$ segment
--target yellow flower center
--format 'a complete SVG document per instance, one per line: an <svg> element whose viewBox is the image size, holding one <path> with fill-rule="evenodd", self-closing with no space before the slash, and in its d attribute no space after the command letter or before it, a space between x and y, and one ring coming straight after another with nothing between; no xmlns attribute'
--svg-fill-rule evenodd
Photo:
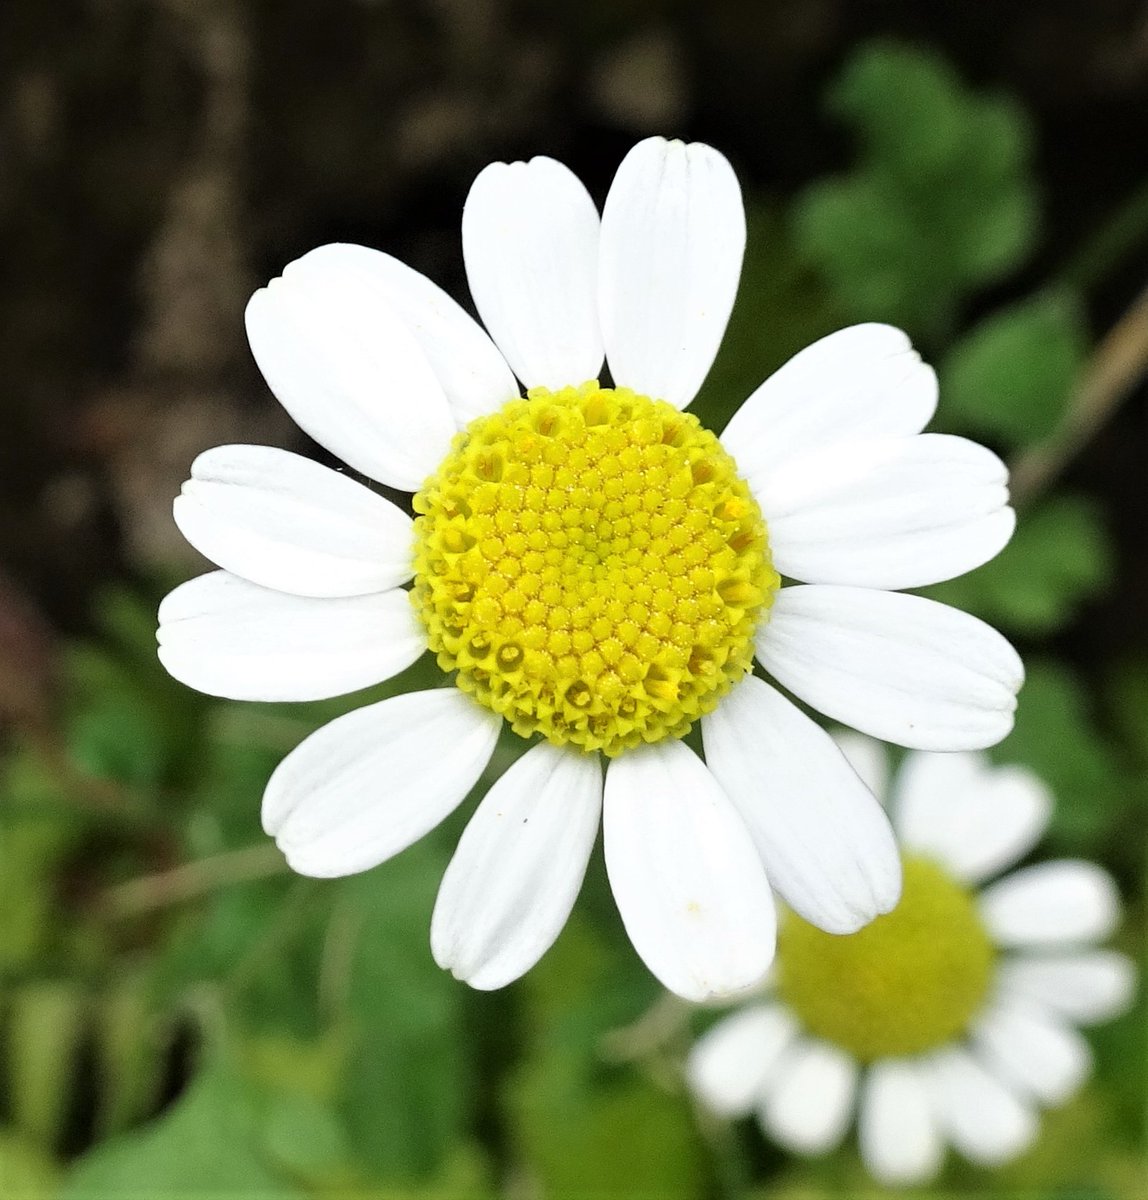
<svg viewBox="0 0 1148 1200"><path fill-rule="evenodd" d="M780 994L809 1032L844 1048L863 1062L915 1054L941 1045L962 1034L985 998L993 972L994 950L971 895L935 863L922 859L905 859L903 896L897 908L850 936L828 934L788 912L779 931L777 959Z"/></svg>
<svg viewBox="0 0 1148 1200"><path fill-rule="evenodd" d="M764 521L750 491L716 438L691 415L625 389L601 388L593 381L553 393L542 387L473 422L456 437L444 462L415 497L416 575L412 597L442 669L457 672L457 685L509 721L517 733L614 755L638 744L684 734L752 665L754 627L768 609L780 580L771 567Z"/></svg>

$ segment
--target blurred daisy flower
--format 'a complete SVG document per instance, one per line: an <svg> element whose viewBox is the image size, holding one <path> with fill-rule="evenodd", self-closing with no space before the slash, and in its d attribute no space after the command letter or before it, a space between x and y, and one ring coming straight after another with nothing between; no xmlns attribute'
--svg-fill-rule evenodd
<svg viewBox="0 0 1148 1200"><path fill-rule="evenodd" d="M459 804L483 774L503 724L536 743L497 781L476 810L444 878L430 930L436 961L480 989L505 985L537 962L565 924L602 820L607 871L626 930L648 967L670 989L692 999L737 992L761 980L773 956L775 921L770 885L819 927L850 932L897 902L901 866L885 815L823 730L751 671L754 657L786 689L826 715L897 744L945 750L990 746L1009 731L1023 667L1009 643L978 619L900 591L959 575L997 554L1014 529L1002 462L963 438L920 433L936 407L936 378L897 329L870 324L839 331L796 355L746 401L719 439L685 411L710 368L735 299L746 234L741 194L730 164L709 146L649 138L626 155L599 216L584 186L552 158L487 166L476 179L463 209L462 242L470 290L490 336L434 283L385 254L353 245L327 245L300 258L250 300L246 321L253 354L272 390L302 429L355 472L413 496L414 517L352 477L276 448L226 445L199 456L174 510L186 538L223 569L178 587L160 607L160 657L173 676L211 695L259 701L329 698L389 679L430 648L450 685L391 697L330 722L286 757L266 788L262 821L297 872L334 877L375 867L428 832ZM700 719L706 762L680 739ZM614 384L597 382L605 359Z"/></svg>
<svg viewBox="0 0 1148 1200"><path fill-rule="evenodd" d="M1028 852L1046 829L1052 804L1041 782L1021 767L992 767L980 754L909 754L892 790L893 821L904 849L904 892L899 906L853 936L833 937L792 913L782 917L770 994L720 1021L697 1042L686 1065L691 1088L707 1107L728 1118L756 1113L765 1133L792 1151L812 1156L837 1147L856 1113L861 1156L872 1175L888 1185L924 1182L939 1172L946 1142L974 1163L993 1167L1023 1152L1037 1135L1037 1106L1063 1104L1091 1070L1090 1049L1076 1027L1110 1019L1129 1005L1136 980L1130 958L1094 945L1110 935L1118 919L1117 891L1107 872L1078 860L1041 862L982 885ZM884 790L884 748L855 734L842 744L878 793Z"/></svg>

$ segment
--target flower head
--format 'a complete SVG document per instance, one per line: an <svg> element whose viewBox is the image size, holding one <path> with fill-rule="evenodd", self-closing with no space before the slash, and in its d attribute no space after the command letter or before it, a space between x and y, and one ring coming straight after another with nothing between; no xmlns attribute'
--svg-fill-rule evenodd
<svg viewBox="0 0 1148 1200"><path fill-rule="evenodd" d="M746 233L740 190L728 161L709 147L653 138L636 145L620 166L601 215L571 171L549 158L489 166L475 180L462 215L463 250L472 295L489 335L434 283L384 253L342 244L307 253L251 299L246 318L253 353L272 390L302 429L356 472L413 496L415 517L357 480L280 449L227 445L199 456L174 510L186 538L223 569L178 587L160 607L160 656L172 675L208 693L244 700L305 700L347 693L392 677L431 649L445 686L372 703L321 728L284 759L265 791L262 820L297 871L331 877L376 866L430 830L461 802L483 774L503 725L534 742L480 802L445 876L430 931L435 959L477 987L498 987L526 971L556 938L573 904L602 818L607 869L627 932L652 971L670 988L694 999L740 991L761 979L774 953L772 885L811 922L835 932L853 931L897 902L901 866L885 814L826 734L773 686L750 674L754 657L782 686L823 713L894 742L939 750L987 746L1008 732L1023 669L1008 642L975 618L899 590L955 576L994 556L1013 531L1004 467L994 455L965 439L921 433L936 404L936 380L899 330L872 324L843 329L797 355L747 400L719 439L685 411L709 370L735 299ZM680 740L700 720L705 761Z"/></svg>
<svg viewBox="0 0 1148 1200"><path fill-rule="evenodd" d="M771 995L722 1020L698 1041L687 1065L691 1083L702 1102L732 1117L756 1111L767 1134L799 1153L824 1153L839 1144L856 1108L861 1155L870 1171L886 1184L920 1183L938 1173L946 1141L973 1162L994 1166L1022 1152L1037 1134L1036 1107L1065 1102L1088 1075L1089 1046L1074 1027L1111 1018L1128 1004L1134 984L1134 965L1121 954L1092 946L1112 933L1119 912L1114 883L1099 867L1077 860L1032 865L983 885L1032 848L1046 827L1052 805L1043 784L1021 767L991 767L980 755L919 753L908 756L893 790L893 819L905 850L904 894L898 906L852 936L832 937L791 912L782 918ZM882 748L855 735L844 743L857 765L881 789Z"/></svg>

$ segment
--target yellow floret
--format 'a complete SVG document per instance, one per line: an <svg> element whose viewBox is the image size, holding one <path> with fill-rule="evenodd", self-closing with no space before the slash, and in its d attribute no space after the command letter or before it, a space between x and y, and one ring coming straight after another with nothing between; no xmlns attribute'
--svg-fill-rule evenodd
<svg viewBox="0 0 1148 1200"><path fill-rule="evenodd" d="M448 457L415 497L416 575L412 598L442 669L457 672L457 685L509 721L516 732L613 756L633 746L683 734L751 668L755 627L767 615L779 582L770 560L766 527L755 500L717 439L692 416L625 389L600 388L594 381L554 393L539 387L457 434Z"/></svg>
<svg viewBox="0 0 1148 1200"><path fill-rule="evenodd" d="M787 912L779 929L777 963L779 993L808 1032L842 1047L863 1062L922 1053L961 1036L987 997L996 953L970 894L937 864L918 857L905 859L903 894L898 907L851 935L841 936L825 932Z"/></svg>

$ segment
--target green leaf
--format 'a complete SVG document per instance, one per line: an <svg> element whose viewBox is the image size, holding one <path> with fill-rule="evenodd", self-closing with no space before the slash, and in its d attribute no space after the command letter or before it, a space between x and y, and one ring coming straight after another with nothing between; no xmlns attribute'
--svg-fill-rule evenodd
<svg viewBox="0 0 1148 1200"><path fill-rule="evenodd" d="M259 1087L264 1097L261 1120L261 1146L265 1155L292 1178L302 1180L313 1189L337 1188L340 1195L362 1180L362 1172L337 1107L341 1079L346 1059L345 1030L332 1027L321 1038L306 1040L275 1034L243 1038L237 1045L246 1078Z"/></svg>
<svg viewBox="0 0 1148 1200"><path fill-rule="evenodd" d="M292 875L284 865L281 874L209 890L202 901L181 911L168 930L153 981L159 1002L170 1003L193 983L225 981L236 995L233 1012L249 1030L270 1028L310 1035L317 1031L316 980L333 890ZM190 781L191 816L182 823L183 859L190 865L230 851L252 851L256 857L266 853L269 873L283 862L259 821L260 800L268 778L283 752L242 736L248 727L233 728L234 706L222 705L209 712L195 780Z"/></svg>
<svg viewBox="0 0 1148 1200"><path fill-rule="evenodd" d="M262 1200L294 1200L304 1195L292 1185L281 1180L260 1155L260 1112L258 1096L223 1064L215 1063L202 1070L181 1098L162 1117L138 1131L101 1144L80 1159L67 1178L59 1200L104 1200L137 1197L141 1200L217 1200L221 1196L257 1196Z"/></svg>
<svg viewBox="0 0 1148 1200"><path fill-rule="evenodd" d="M1148 989L1144 986L1148 975L1148 939L1144 938L1143 899L1126 913L1119 934L1123 943L1117 947L1128 953L1139 970L1140 984L1130 1008L1116 1019L1089 1030L1089 1037L1095 1051L1097 1082L1113 1105L1115 1129L1105 1140L1106 1147L1121 1144L1134 1155L1143 1171L1143 1150L1145 1065L1148 1061ZM1142 819L1137 814L1125 840L1129 845L1132 870L1140 873L1142 886L1148 883L1147 867L1142 856Z"/></svg>
<svg viewBox="0 0 1148 1200"><path fill-rule="evenodd" d="M336 1093L346 1056L345 1031L332 1026L320 1038L302 1039L280 1033L261 1033L245 1035L238 1047L245 1074L265 1090L300 1093L319 1101L329 1101Z"/></svg>
<svg viewBox="0 0 1148 1200"><path fill-rule="evenodd" d="M222 984L229 990L232 1016L248 1031L291 1033L302 1036L314 1036L319 1026L317 982L330 908L330 892L312 881L288 876L224 887L209 898L204 908L189 911L169 933L152 978L157 1003L171 1005L198 983Z"/></svg>
<svg viewBox="0 0 1148 1200"><path fill-rule="evenodd" d="M240 736L243 726L236 730L232 719L236 714L233 706L223 705L211 712L205 727L206 737L196 776L192 783L192 799L197 818L189 830L187 853L192 857L205 857L229 849L255 844L265 838L260 821L260 802L268 779L284 753L280 748L267 746Z"/></svg>
<svg viewBox="0 0 1148 1200"><path fill-rule="evenodd" d="M106 992L95 1000L95 1052L101 1085L98 1101L97 1126L101 1136L120 1132L152 1110L160 1091L165 1063L163 1054L171 1036L165 1019L152 1011L145 977L127 976L111 983Z"/></svg>
<svg viewBox="0 0 1148 1200"><path fill-rule="evenodd" d="M1052 633L1072 620L1083 603L1102 592L1111 582L1113 569L1107 535L1096 507L1085 498L1060 494L1023 513L1011 542L995 559L967 575L926 590L931 597L969 611L1004 629L1032 636Z"/></svg>
<svg viewBox="0 0 1148 1200"><path fill-rule="evenodd" d="M1065 667L1052 661L1028 662L1027 679L1021 692L1014 731L992 754L999 762L1020 763L1032 769L1051 789L1055 802L1049 835L1061 850L1092 853L1124 814L1130 802L1128 781L1114 750L1092 721L1087 698L1075 676Z"/></svg>
<svg viewBox="0 0 1148 1200"><path fill-rule="evenodd" d="M1145 783L1148 787L1148 659L1141 656L1119 665L1112 687L1112 707L1117 722L1132 751L1138 765L1145 774Z"/></svg>
<svg viewBox="0 0 1148 1200"><path fill-rule="evenodd" d="M631 1063L618 1064L607 1057L621 1044L618 1031L641 1018L664 994L628 943L612 908L602 911L603 924L590 922L588 911L606 890L599 861L593 864L581 902L554 947L522 981L527 1039L524 1059L505 1082L505 1106L512 1118L512 1138L530 1176L536 1176L545 1195L692 1197L701 1193L705 1169L687 1101L642 1078Z"/></svg>
<svg viewBox="0 0 1148 1200"><path fill-rule="evenodd" d="M60 910L59 870L67 858L83 841L86 821L69 808L60 784L50 777L39 758L31 752L12 752L0 771L0 843L3 847L3 868L0 872L0 970L8 973L48 959L66 937Z"/></svg>
<svg viewBox="0 0 1148 1200"><path fill-rule="evenodd" d="M167 677L156 655L157 604L152 600L122 585L107 587L99 595L94 616L98 626L108 641L117 650L117 656L132 664L141 674L160 679Z"/></svg>
<svg viewBox="0 0 1148 1200"><path fill-rule="evenodd" d="M77 1053L88 1017L89 997L69 980L31 982L13 991L8 1001L7 1039L5 1048L8 1065L9 1109L13 1124L31 1141L46 1151L59 1146L69 1112Z"/></svg>
<svg viewBox="0 0 1148 1200"><path fill-rule="evenodd" d="M3 1194L11 1200L54 1200L58 1184L59 1170L51 1159L36 1147L9 1130L0 1129L0 1181L3 1185Z"/></svg>
<svg viewBox="0 0 1148 1200"><path fill-rule="evenodd" d="M579 904L553 948L522 981L528 1004L526 1016L531 1041L545 1047L555 1046L581 1058L591 1069L605 1035L639 1018L663 993L624 935L611 900L600 859L593 859ZM611 930L613 937L604 936L603 927ZM598 912L590 906L599 898ZM601 904L602 892L609 908Z"/></svg>
<svg viewBox="0 0 1148 1200"><path fill-rule="evenodd" d="M194 733L194 726L185 722L176 697L166 685L158 688L133 665L96 646L73 647L67 657L72 710L66 731L70 753L82 770L96 777L112 779L144 789L157 787L169 776L190 735Z"/></svg>
<svg viewBox="0 0 1148 1200"><path fill-rule="evenodd" d="M380 1183L409 1183L426 1179L442 1168L449 1152L461 1137L470 1111L472 1065L464 1033L464 987L436 966L429 951L429 917L445 863L431 842L423 841L374 871L345 880L332 934L333 962L345 961L345 979L328 975L329 990L341 999L352 1030L341 1111L357 1153Z"/></svg>
<svg viewBox="0 0 1148 1200"><path fill-rule="evenodd" d="M491 1182L490 1166L482 1152L474 1145L468 1143L455 1148L441 1170L432 1178L417 1184L401 1186L389 1185L383 1190L358 1180L344 1178L331 1184L316 1186L312 1193L316 1200L497 1200L502 1193L496 1191Z"/></svg>
<svg viewBox="0 0 1148 1200"><path fill-rule="evenodd" d="M795 234L802 253L820 269L849 318L893 321L918 336L937 337L953 324L957 306L967 294L1018 267L1030 249L1036 233L1036 200L1029 174L1030 138L1027 120L1011 101L967 90L943 62L917 49L880 42L863 47L850 62L831 94L831 109L859 134L860 158L852 174L814 184L799 200L794 213Z"/></svg>
<svg viewBox="0 0 1148 1200"><path fill-rule="evenodd" d="M329 1105L306 1095L283 1093L268 1098L263 1117L262 1146L268 1157L291 1176L307 1181L322 1180L341 1173L351 1161L351 1152L345 1128Z"/></svg>
<svg viewBox="0 0 1148 1200"><path fill-rule="evenodd" d="M95 619L105 635L99 640L71 648L67 658L69 706L67 736L73 757L86 772L149 790L197 768L202 715L210 701L168 676L155 654L155 603L125 589L113 588L101 595Z"/></svg>
<svg viewBox="0 0 1148 1200"><path fill-rule="evenodd" d="M974 432L996 438L1012 446L1027 445L1047 437L1057 427L1085 360L1087 341L1080 309L1074 296L1046 293L994 314L972 330L952 349L941 370L941 388L945 401L945 416Z"/></svg>
<svg viewBox="0 0 1148 1200"><path fill-rule="evenodd" d="M434 1200L494 1200L497 1194L491 1183L489 1165L484 1155L475 1147L469 1144L464 1144L453 1150L443 1168L427 1183L408 1192L396 1194L395 1200Z"/></svg>
<svg viewBox="0 0 1148 1200"><path fill-rule="evenodd" d="M1029 1151L1014 1162L1002 1165L997 1176L1001 1193L1009 1195L1047 1195L1066 1200L1115 1200L1115 1196L1097 1177L1096 1148L1110 1146L1113 1140L1113 1115L1104 1095L1093 1087L1088 1087L1067 1104L1042 1113L1040 1134Z"/></svg>
<svg viewBox="0 0 1148 1200"><path fill-rule="evenodd" d="M698 1140L684 1095L670 1095L624 1068L591 1075L584 1064L558 1048L538 1053L517 1071L508 1094L518 1152L546 1195L656 1196L668 1200L702 1195L704 1171Z"/></svg>

